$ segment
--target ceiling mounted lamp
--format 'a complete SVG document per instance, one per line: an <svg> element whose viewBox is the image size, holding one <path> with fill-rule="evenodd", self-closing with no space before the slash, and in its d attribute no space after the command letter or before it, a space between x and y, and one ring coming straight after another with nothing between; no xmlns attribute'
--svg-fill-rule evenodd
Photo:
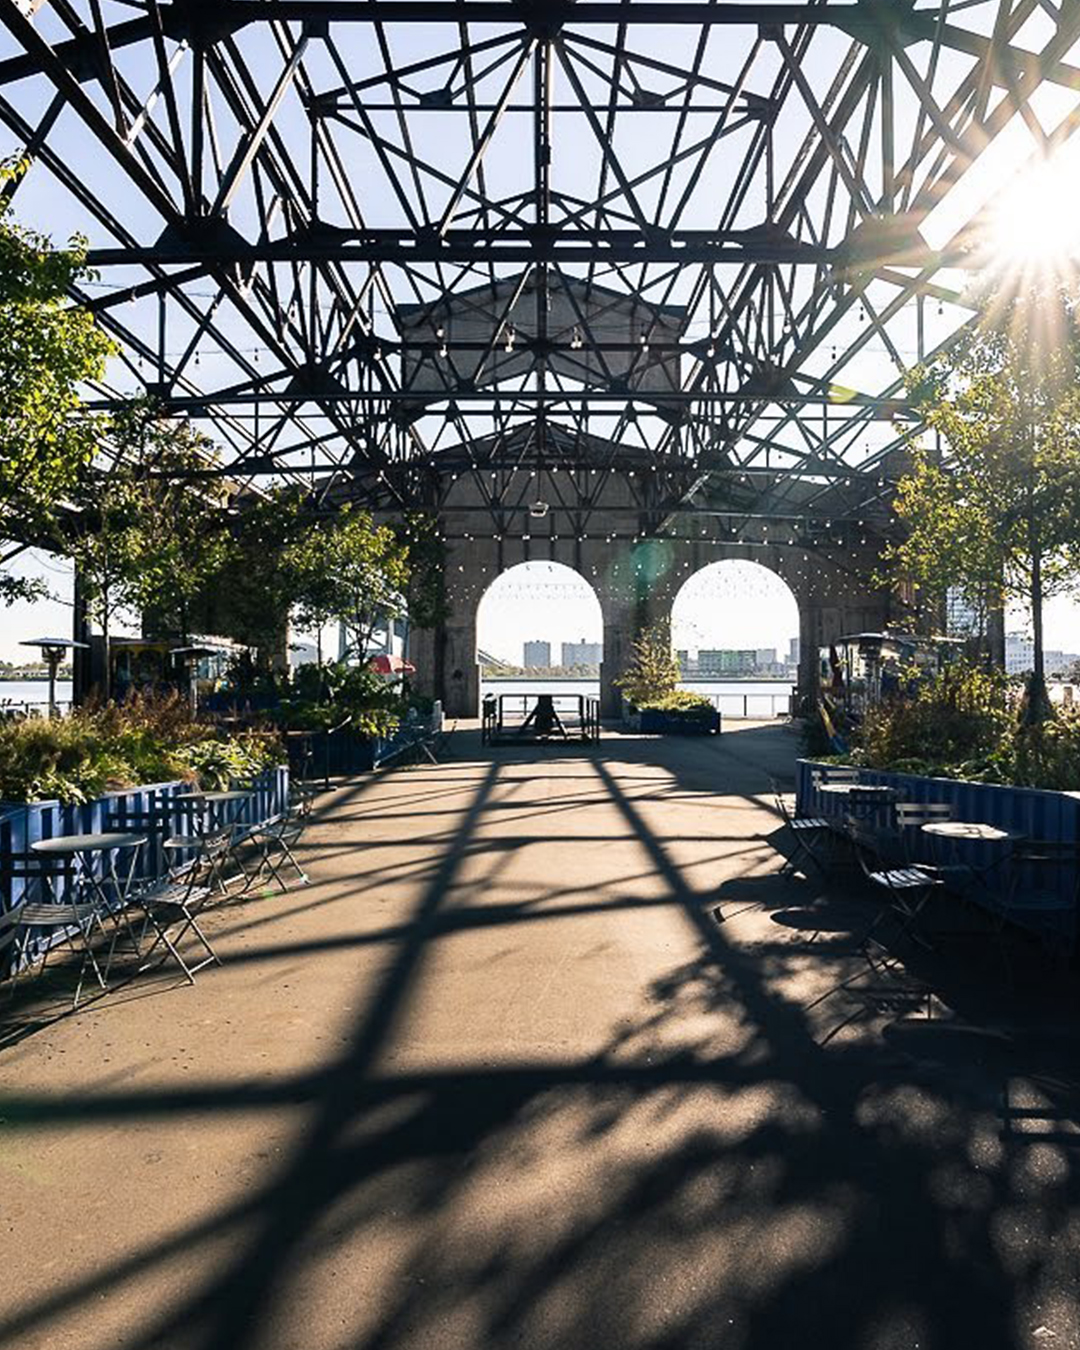
<svg viewBox="0 0 1080 1350"><path fill-rule="evenodd" d="M549 512L549 504L545 501L539 499L530 504L528 509L529 515L532 519L542 519L546 518Z"/></svg>

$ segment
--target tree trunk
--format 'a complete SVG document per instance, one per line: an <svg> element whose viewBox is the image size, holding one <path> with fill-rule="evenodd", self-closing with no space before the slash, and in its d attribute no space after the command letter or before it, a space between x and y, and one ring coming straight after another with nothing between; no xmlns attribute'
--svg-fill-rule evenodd
<svg viewBox="0 0 1080 1350"><path fill-rule="evenodd" d="M110 624L110 613L107 590L103 595L102 618L102 631L104 662L104 667L102 684L103 694L103 701L107 703L111 697Z"/></svg>
<svg viewBox="0 0 1080 1350"><path fill-rule="evenodd" d="M1029 682L1023 720L1028 725L1039 725L1054 715L1046 684L1045 677L1043 620L1043 593L1041 569L1041 549L1035 543L1032 548L1031 601L1033 632L1033 669Z"/></svg>

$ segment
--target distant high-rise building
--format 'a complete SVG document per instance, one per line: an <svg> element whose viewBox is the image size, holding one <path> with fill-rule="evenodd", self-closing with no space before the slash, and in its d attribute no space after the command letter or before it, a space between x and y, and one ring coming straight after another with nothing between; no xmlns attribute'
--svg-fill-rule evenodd
<svg viewBox="0 0 1080 1350"><path fill-rule="evenodd" d="M963 638L977 636L982 626L981 618L978 609L957 588L949 588L946 598L946 632L948 636Z"/></svg>
<svg viewBox="0 0 1080 1350"><path fill-rule="evenodd" d="M523 666L528 669L537 668L548 668L551 664L551 649L550 642L537 640L524 642Z"/></svg>
<svg viewBox="0 0 1080 1350"><path fill-rule="evenodd" d="M797 668L800 662L800 637L794 637L789 640L788 665Z"/></svg>
<svg viewBox="0 0 1080 1350"><path fill-rule="evenodd" d="M1006 670L1011 674L1025 673L1033 669L1034 651L1033 640L1025 634L1017 633L1007 633L1005 644Z"/></svg>
<svg viewBox="0 0 1080 1350"><path fill-rule="evenodd" d="M777 652L775 648L759 649L756 652L756 664L759 671L765 671L777 664Z"/></svg>
<svg viewBox="0 0 1080 1350"><path fill-rule="evenodd" d="M602 657L602 644L586 642L583 638L579 643L562 643L562 665L566 667L578 665L600 665Z"/></svg>
<svg viewBox="0 0 1080 1350"><path fill-rule="evenodd" d="M753 650L701 649L698 655L698 675L706 677L731 676L745 676L754 674L757 667L757 651Z"/></svg>

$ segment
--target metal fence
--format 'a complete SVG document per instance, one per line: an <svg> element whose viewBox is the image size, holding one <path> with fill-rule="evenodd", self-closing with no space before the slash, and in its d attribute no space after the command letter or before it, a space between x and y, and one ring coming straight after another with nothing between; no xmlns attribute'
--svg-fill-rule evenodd
<svg viewBox="0 0 1080 1350"><path fill-rule="evenodd" d="M587 695L551 695L523 693L485 697L482 706L482 740L484 744L511 743L526 743L539 739L556 743L560 741L592 743L598 740L600 733L599 700ZM555 722L550 730L540 730L536 723L539 699L547 699Z"/></svg>
<svg viewBox="0 0 1080 1350"><path fill-rule="evenodd" d="M7 716L24 717L48 717L49 703L47 699L41 700L10 700L0 697L0 718ZM69 699L56 699L56 706L59 712L63 714L70 712L74 705L73 701Z"/></svg>
<svg viewBox="0 0 1080 1350"><path fill-rule="evenodd" d="M704 695L721 714L723 718L732 719L769 720L791 717L794 702L793 693L789 691L781 693L741 692L708 693Z"/></svg>

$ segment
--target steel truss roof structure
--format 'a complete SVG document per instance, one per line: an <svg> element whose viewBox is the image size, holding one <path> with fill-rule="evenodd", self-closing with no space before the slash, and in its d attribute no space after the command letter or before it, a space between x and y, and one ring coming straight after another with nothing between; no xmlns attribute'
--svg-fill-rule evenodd
<svg viewBox="0 0 1080 1350"><path fill-rule="evenodd" d="M0 121L31 171L10 187L20 217L59 236L84 234L98 278L78 292L123 349L90 402L102 408L145 388L178 413L211 421L230 478L244 485L312 478L327 495L385 507L438 504L451 475L470 474L502 529L517 476L535 462L615 472L632 463L642 531L672 529L687 512L741 519L882 519L899 451L914 427L903 398L903 371L951 337L968 318L962 268L982 210L1011 172L1072 134L1080 105L1080 0L820 0L785 4L674 0L1 0Z"/></svg>

